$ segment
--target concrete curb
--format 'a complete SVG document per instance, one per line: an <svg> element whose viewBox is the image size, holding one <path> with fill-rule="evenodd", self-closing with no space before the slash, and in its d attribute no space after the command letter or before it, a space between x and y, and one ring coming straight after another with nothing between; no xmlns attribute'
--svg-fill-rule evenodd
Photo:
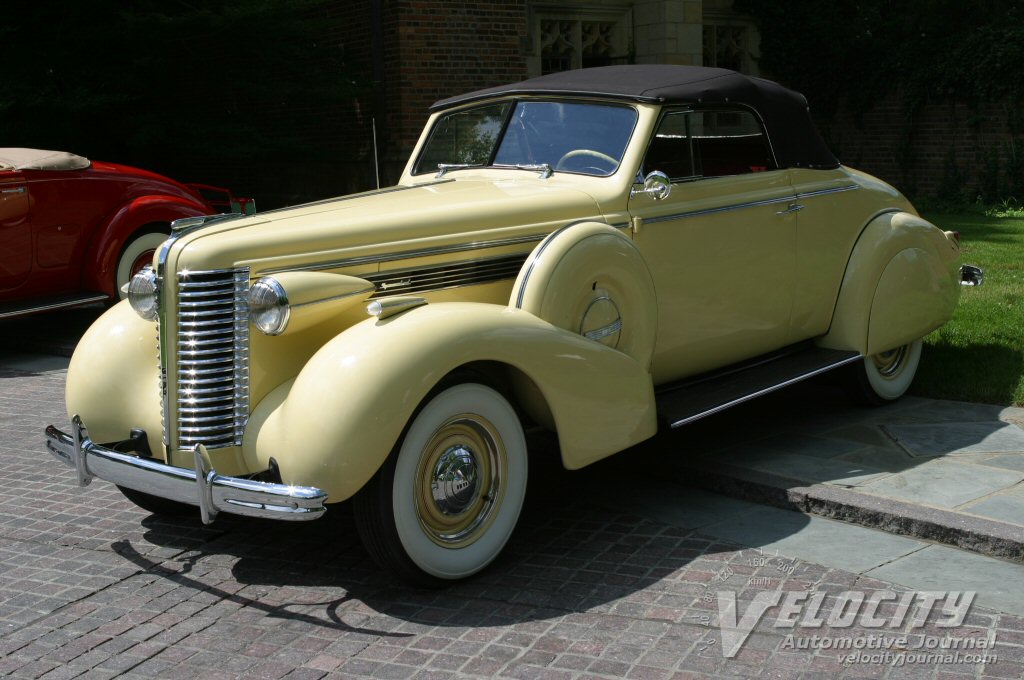
<svg viewBox="0 0 1024 680"><path fill-rule="evenodd" d="M665 472L678 480L729 496L874 528L897 534L941 543L985 555L1024 563L1024 530L1014 525L945 509L900 501L824 484L809 485L799 480L722 463L709 464L696 461L692 464L667 466Z"/></svg>

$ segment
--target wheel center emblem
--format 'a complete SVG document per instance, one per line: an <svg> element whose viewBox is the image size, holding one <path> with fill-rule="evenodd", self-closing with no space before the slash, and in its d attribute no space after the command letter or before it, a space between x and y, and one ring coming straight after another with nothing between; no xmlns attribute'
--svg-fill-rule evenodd
<svg viewBox="0 0 1024 680"><path fill-rule="evenodd" d="M461 445L450 447L439 457L432 473L431 488L433 499L439 510L446 515L456 515L465 511L475 500L478 487L478 476L477 463L472 451Z"/></svg>

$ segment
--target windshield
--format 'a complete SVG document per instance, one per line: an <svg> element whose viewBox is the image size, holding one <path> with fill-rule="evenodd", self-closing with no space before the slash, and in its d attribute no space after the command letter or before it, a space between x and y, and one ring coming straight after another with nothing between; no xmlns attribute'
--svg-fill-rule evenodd
<svg viewBox="0 0 1024 680"><path fill-rule="evenodd" d="M549 166L552 170L598 176L606 176L616 172L637 119L637 112L629 106L571 102L531 101L507 101L449 113L437 121L415 167L414 174L437 173L439 164L466 167L484 167Z"/></svg>

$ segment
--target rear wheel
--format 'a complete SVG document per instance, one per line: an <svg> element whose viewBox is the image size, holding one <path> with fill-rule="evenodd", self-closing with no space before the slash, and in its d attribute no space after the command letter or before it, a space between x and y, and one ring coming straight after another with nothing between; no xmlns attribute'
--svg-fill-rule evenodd
<svg viewBox="0 0 1024 680"><path fill-rule="evenodd" d="M136 236L126 244L118 260L115 278L115 287L121 300L127 296L122 289L136 273L152 262L155 251L168 237L168 232L161 229L149 231Z"/></svg>
<svg viewBox="0 0 1024 680"><path fill-rule="evenodd" d="M853 365L854 373L854 390L861 399L871 405L880 405L894 401L903 395L911 385L920 361L923 341L919 339L905 345L867 357Z"/></svg>
<svg viewBox="0 0 1024 680"><path fill-rule="evenodd" d="M414 417L401 441L374 478L355 496L353 506L358 529L364 545L374 560L400 577L421 585L439 585L478 573L499 555L516 525L525 494L527 475L527 452L524 434L515 410L496 390L478 383L464 383L447 388L433 396Z"/></svg>

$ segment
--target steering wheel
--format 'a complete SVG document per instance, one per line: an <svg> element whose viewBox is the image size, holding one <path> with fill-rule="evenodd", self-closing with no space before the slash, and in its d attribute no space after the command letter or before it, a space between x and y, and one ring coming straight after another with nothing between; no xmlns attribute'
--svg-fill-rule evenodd
<svg viewBox="0 0 1024 680"><path fill-rule="evenodd" d="M567 162L577 158L588 157L607 164L608 168L603 168L595 166L587 166L581 169L593 169L602 173L614 171L618 164L618 161L604 153L595 150L587 149L575 149L564 154L557 162L555 168L557 170L565 170Z"/></svg>

